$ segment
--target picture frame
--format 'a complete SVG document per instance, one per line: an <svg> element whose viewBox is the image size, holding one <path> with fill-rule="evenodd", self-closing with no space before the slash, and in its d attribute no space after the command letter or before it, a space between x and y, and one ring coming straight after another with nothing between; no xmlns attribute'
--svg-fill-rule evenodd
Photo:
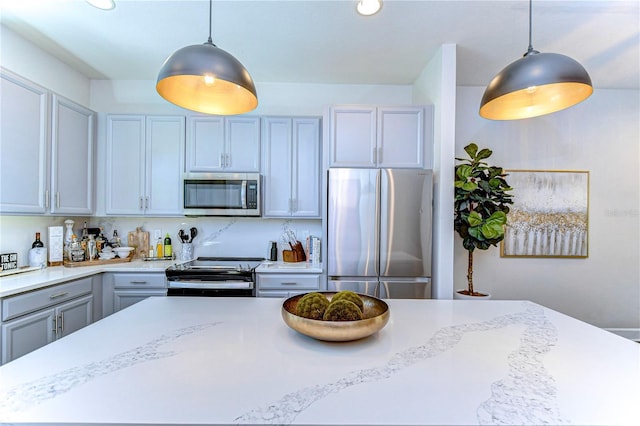
<svg viewBox="0 0 640 426"><path fill-rule="evenodd" d="M505 170L507 183L512 187L513 203L507 217L505 237L500 246L500 257L571 258L587 258L589 236L588 227L589 205L589 171L535 170Z"/></svg>

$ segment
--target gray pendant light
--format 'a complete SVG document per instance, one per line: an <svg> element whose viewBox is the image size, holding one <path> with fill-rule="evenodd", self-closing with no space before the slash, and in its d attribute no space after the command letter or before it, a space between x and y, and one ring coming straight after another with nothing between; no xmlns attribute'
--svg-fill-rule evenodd
<svg viewBox="0 0 640 426"><path fill-rule="evenodd" d="M211 36L212 14L212 0L210 0L209 21L209 34L208 41L203 44L187 46L176 51L166 59L158 75L156 90L165 100L187 109L208 114L225 115L233 115L248 112L256 108L258 103L255 85L250 75L243 65L232 55L214 45Z"/></svg>
<svg viewBox="0 0 640 426"><path fill-rule="evenodd" d="M528 50L523 57L504 68L488 85L482 99L479 114L485 118L495 120L510 120L534 117L562 110L583 101L591 95L593 91L591 80L585 69L576 61L564 55L552 53L541 53L533 49L531 39L531 26L532 0L529 0L529 45Z"/></svg>

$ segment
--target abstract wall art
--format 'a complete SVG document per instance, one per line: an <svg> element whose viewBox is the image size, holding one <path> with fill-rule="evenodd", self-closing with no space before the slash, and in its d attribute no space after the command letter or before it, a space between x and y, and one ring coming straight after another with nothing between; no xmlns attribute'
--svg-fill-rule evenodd
<svg viewBox="0 0 640 426"><path fill-rule="evenodd" d="M501 257L557 257L584 258L588 257L588 221L589 171L550 171L528 170L506 170L508 183L513 189L512 193L514 202L509 213L504 239L501 244Z"/></svg>

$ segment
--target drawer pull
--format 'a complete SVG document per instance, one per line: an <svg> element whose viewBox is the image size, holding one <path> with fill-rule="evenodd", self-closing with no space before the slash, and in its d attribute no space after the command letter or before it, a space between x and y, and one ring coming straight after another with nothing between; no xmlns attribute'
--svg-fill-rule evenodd
<svg viewBox="0 0 640 426"><path fill-rule="evenodd" d="M282 282L282 285L296 285L299 283L295 282Z"/></svg>
<svg viewBox="0 0 640 426"><path fill-rule="evenodd" d="M130 281L131 284L146 284L147 282L148 281L141 280L137 280L135 281Z"/></svg>
<svg viewBox="0 0 640 426"><path fill-rule="evenodd" d="M50 296L50 299L55 299L68 295L68 292L62 292Z"/></svg>

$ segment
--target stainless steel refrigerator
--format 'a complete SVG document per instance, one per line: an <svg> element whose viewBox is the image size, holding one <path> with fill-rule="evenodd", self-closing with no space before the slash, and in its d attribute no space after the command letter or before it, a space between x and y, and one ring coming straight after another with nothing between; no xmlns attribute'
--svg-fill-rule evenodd
<svg viewBox="0 0 640 426"><path fill-rule="evenodd" d="M335 168L328 171L328 228L327 243L328 291L350 290L383 298L431 298L432 198L432 172L428 170L406 169L351 169Z"/></svg>

